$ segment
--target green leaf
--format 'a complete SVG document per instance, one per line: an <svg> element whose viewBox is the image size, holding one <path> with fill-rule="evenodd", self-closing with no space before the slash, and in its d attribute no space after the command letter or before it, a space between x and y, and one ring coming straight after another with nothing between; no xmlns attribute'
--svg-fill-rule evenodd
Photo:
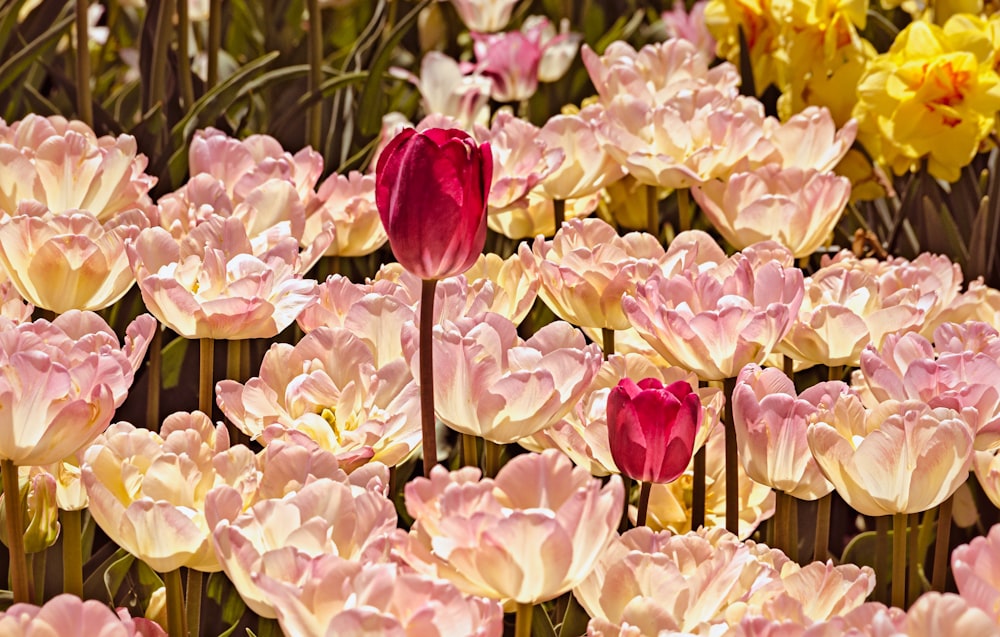
<svg viewBox="0 0 1000 637"><path fill-rule="evenodd" d="M232 583L222 572L216 572L209 576L206 588L207 595L221 608L221 620L230 626L226 634L232 633L240 622L247 608L245 603Z"/></svg>
<svg viewBox="0 0 1000 637"><path fill-rule="evenodd" d="M92 574L85 579L84 586L84 593L83 597L86 599L98 599L109 602L113 601L113 597L107 597L108 591L108 587L105 580L105 575L108 570L127 556L131 557L129 553L124 549L118 548L93 570Z"/></svg>
<svg viewBox="0 0 1000 637"><path fill-rule="evenodd" d="M589 616L576 599L574 595L570 592L570 598L561 625L559 633L559 637L576 637L586 633L589 620Z"/></svg>
<svg viewBox="0 0 1000 637"><path fill-rule="evenodd" d="M177 387L180 381L180 376L188 348L189 340L179 337L173 340L165 346L162 351L161 368L162 388L166 390Z"/></svg>
<svg viewBox="0 0 1000 637"><path fill-rule="evenodd" d="M55 46L58 41L69 29L75 17L71 14L59 20L40 36L19 49L0 66L0 92L5 90L20 78L21 74L31 66L41 54L50 48Z"/></svg>
<svg viewBox="0 0 1000 637"><path fill-rule="evenodd" d="M110 565L104 573L103 578L106 590L110 599L115 599L132 565L136 558L132 555L127 553Z"/></svg>
<svg viewBox="0 0 1000 637"><path fill-rule="evenodd" d="M641 9L635 11L631 17L621 16L595 44L594 51L601 55L610 43L618 40L626 39L639 28L645 16Z"/></svg>
<svg viewBox="0 0 1000 637"><path fill-rule="evenodd" d="M535 604L533 608L531 634L534 637L556 637L555 631L547 612L541 604Z"/></svg>

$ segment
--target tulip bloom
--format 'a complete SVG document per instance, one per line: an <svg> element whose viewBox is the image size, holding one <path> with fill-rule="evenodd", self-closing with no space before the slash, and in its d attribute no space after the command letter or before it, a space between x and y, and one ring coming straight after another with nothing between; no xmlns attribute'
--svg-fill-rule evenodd
<svg viewBox="0 0 1000 637"><path fill-rule="evenodd" d="M405 268L426 280L435 280L462 273L474 264L485 244L486 228L486 204L493 171L493 160L489 144L478 145L465 132L455 129L429 129L419 133L414 129L406 129L391 141L379 157L376 173L376 203L394 255Z"/></svg>
<svg viewBox="0 0 1000 637"><path fill-rule="evenodd" d="M691 458L696 434L700 426L703 412L699 396L687 381L678 381L665 386L656 378L647 378L637 383L626 377L611 392L608 399L608 426L611 455L622 473L636 480L658 483L670 482L683 474Z"/></svg>
<svg viewBox="0 0 1000 637"><path fill-rule="evenodd" d="M69 594L63 594L52 599L41 607L25 603L15 604L0 614L0 634L12 637L22 637L48 635L59 635L67 637L99 636L104 637L134 637L143 635L147 637L166 637L166 633L156 623L143 619L130 617L127 611L121 610L116 614L106 603L96 600L84 600Z"/></svg>

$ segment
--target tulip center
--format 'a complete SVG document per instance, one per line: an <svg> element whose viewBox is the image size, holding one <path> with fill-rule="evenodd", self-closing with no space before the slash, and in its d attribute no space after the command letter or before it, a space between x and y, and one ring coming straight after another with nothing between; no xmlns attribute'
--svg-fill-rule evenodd
<svg viewBox="0 0 1000 637"><path fill-rule="evenodd" d="M333 410L325 406L320 412L321 417L329 424L336 438L338 444L343 444L343 440L342 436L344 429L338 422L336 415ZM348 426L347 429L353 429L353 427ZM350 425L351 418L347 424Z"/></svg>

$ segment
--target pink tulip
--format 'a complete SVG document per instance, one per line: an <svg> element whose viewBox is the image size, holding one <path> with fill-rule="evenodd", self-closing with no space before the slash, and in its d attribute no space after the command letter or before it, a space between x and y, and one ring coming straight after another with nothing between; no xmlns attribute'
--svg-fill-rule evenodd
<svg viewBox="0 0 1000 637"><path fill-rule="evenodd" d="M811 416L817 413L819 405L830 404L835 397L851 390L845 383L837 381L817 384L797 395L794 385L782 371L776 368L761 369L757 364L749 364L740 372L732 398L732 406L740 461L751 479L803 500L815 500L829 493L834 488L821 471L810 451L806 434Z"/></svg>
<svg viewBox="0 0 1000 637"><path fill-rule="evenodd" d="M375 251L385 243L387 237L381 223L375 201L375 181L373 177L353 171L347 175L332 174L320 186L316 196L309 202L302 240L307 245L322 233L326 224L331 223L334 228L334 240L324 254L328 256L363 256Z"/></svg>
<svg viewBox="0 0 1000 637"><path fill-rule="evenodd" d="M692 457L696 432L700 429L702 414L701 401L688 382L678 381L666 386L654 378L648 378L636 383L630 379L623 379L610 393L607 404L610 451L621 473L635 480L658 483L672 482L684 472Z"/></svg>
<svg viewBox="0 0 1000 637"><path fill-rule="evenodd" d="M452 0L453 5L462 21L471 31L480 32L492 32L502 30L509 21L514 7L518 0Z"/></svg>
<svg viewBox="0 0 1000 637"><path fill-rule="evenodd" d="M466 133L458 130L431 129L422 133L407 128L391 142L379 157L376 179L376 202L395 257L404 267L426 280L438 279L462 273L474 264L485 244L486 228L486 208L493 169L493 158L488 144L477 145Z"/></svg>
<svg viewBox="0 0 1000 637"><path fill-rule="evenodd" d="M466 64L461 64L444 53L432 50L426 53L421 61L419 77L401 69L391 70L413 83L421 94L421 105L425 116L441 115L455 119L455 127L470 131L475 124L487 124L489 119L489 100L492 81ZM374 156L379 157L380 150Z"/></svg>
<svg viewBox="0 0 1000 637"><path fill-rule="evenodd" d="M494 100L501 102L518 102L529 99L537 90L539 69L545 48L541 42L541 34L536 32L509 31L493 34L472 33L478 71L493 81L491 95Z"/></svg>
<svg viewBox="0 0 1000 637"><path fill-rule="evenodd" d="M496 479L480 479L480 470L469 467L450 473L439 466L433 469L430 479L418 478L405 485L407 511L415 518L407 544L401 548L404 559L417 570L453 581L463 592L499 600L510 608L514 603L533 604L553 599L574 587L590 573L607 544L615 537L624 495L620 477L614 476L605 486L582 468L574 468L567 457L551 449L543 453L518 455L501 469Z"/></svg>
<svg viewBox="0 0 1000 637"><path fill-rule="evenodd" d="M553 172L564 161L565 153L558 145L547 143L536 126L505 111L501 111L495 117L489 129L483 126L476 126L475 131L477 139L488 143L493 154L493 172L489 195L489 214L493 215L514 208L525 208L528 204L528 195L539 183Z"/></svg>
<svg viewBox="0 0 1000 637"><path fill-rule="evenodd" d="M675 0L672 10L663 12L661 17L669 37L682 39L691 42L704 57L710 60L715 57L716 43L706 24L705 15L705 8L708 3L707 0L700 0L690 7L690 11L686 10L683 0Z"/></svg>
<svg viewBox="0 0 1000 637"><path fill-rule="evenodd" d="M566 156L562 164L542 181L542 188L549 198L567 200L589 195L620 179L625 173L619 164L613 160L603 148L596 130L605 116L604 108L599 105L590 105L574 115L556 115L547 120L539 132L539 137L550 147L562 147Z"/></svg>
<svg viewBox="0 0 1000 637"><path fill-rule="evenodd" d="M960 594L972 605L984 611L995 621L1000 621L1000 524L993 526L987 535L974 538L969 544L964 544L955 548L951 556L951 568Z"/></svg>
<svg viewBox="0 0 1000 637"><path fill-rule="evenodd" d="M166 637L166 632L155 623L132 618L123 610L116 614L106 603L96 600L84 600L69 594L57 595L40 607L25 603L15 604L0 613L0 633L8 637L47 637L51 636L70 637Z"/></svg>

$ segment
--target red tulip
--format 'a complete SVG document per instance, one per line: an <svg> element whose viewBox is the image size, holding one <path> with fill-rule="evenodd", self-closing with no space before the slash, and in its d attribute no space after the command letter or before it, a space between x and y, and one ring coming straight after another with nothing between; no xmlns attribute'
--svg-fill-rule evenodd
<svg viewBox="0 0 1000 637"><path fill-rule="evenodd" d="M435 280L463 273L471 267L483 250L486 236L486 206L492 177L493 161L489 143L477 144L466 132L455 129L429 129L422 132L407 128L389 143L379 157L376 173L376 203L394 255L405 268L425 280Z"/></svg>
<svg viewBox="0 0 1000 637"><path fill-rule="evenodd" d="M648 378L637 383L624 377L610 393L607 406L607 417L611 455L622 474L639 481L655 483L671 482L684 473L692 457L696 432L700 426L703 412L699 396L687 381L677 381L665 387L658 379Z"/></svg>

